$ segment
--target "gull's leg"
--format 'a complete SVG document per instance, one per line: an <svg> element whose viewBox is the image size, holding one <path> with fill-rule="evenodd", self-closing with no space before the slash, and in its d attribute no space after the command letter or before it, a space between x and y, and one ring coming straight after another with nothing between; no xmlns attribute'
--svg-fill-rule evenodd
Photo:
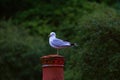
<svg viewBox="0 0 120 80"><path fill-rule="evenodd" d="M57 49L57 54L59 54L58 51L60 49Z"/></svg>

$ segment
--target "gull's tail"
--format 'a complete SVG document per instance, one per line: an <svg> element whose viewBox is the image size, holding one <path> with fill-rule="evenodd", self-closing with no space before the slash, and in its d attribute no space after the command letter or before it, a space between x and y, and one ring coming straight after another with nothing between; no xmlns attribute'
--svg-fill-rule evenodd
<svg viewBox="0 0 120 80"><path fill-rule="evenodd" d="M76 46L77 47L78 46L77 43L71 43L71 46Z"/></svg>

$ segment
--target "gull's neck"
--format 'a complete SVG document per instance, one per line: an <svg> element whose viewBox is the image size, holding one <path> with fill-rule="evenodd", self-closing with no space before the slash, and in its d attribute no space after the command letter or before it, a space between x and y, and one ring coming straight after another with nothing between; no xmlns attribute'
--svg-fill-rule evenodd
<svg viewBox="0 0 120 80"><path fill-rule="evenodd" d="M55 36L51 36L50 38L50 42L51 41L57 37Z"/></svg>

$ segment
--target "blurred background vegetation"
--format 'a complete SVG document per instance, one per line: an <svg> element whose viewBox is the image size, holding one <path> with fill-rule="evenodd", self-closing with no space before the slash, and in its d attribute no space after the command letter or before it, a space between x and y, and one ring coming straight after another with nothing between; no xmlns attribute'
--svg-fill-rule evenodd
<svg viewBox="0 0 120 80"><path fill-rule="evenodd" d="M42 73L41 69L40 57L46 55L56 53L56 50L50 47L48 43L48 35L51 31L55 31L57 33L57 37L74 42L78 43L79 46L75 48L69 48L60 50L60 55L64 56L66 60L65 65L65 80L120 80L120 23L120 0L19 0L0 0L0 56L0 80L42 80Z"/></svg>

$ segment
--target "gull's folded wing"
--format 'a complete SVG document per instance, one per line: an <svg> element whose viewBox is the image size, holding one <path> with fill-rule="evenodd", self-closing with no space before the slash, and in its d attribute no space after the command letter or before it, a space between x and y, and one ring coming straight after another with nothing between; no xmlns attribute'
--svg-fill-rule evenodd
<svg viewBox="0 0 120 80"><path fill-rule="evenodd" d="M63 47L70 46L70 42L64 41L60 39L56 39L58 38L54 39L51 43L53 43L51 44L57 47Z"/></svg>

